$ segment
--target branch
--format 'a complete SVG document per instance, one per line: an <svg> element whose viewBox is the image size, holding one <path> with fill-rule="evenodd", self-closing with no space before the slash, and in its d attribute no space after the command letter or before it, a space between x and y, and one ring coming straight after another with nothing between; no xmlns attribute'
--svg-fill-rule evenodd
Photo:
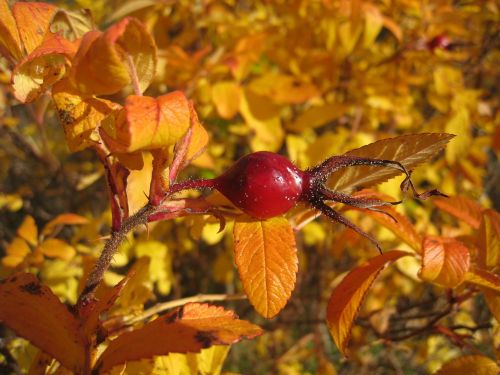
<svg viewBox="0 0 500 375"><path fill-rule="evenodd" d="M157 208L148 204L135 213L135 214L124 220L119 229L113 232L104 247L101 254L87 280L84 288L78 300L77 306L85 305L89 300L93 298L95 290L99 284L103 277L105 272L109 267L114 255L128 233L138 226L147 223L148 217L154 213Z"/></svg>

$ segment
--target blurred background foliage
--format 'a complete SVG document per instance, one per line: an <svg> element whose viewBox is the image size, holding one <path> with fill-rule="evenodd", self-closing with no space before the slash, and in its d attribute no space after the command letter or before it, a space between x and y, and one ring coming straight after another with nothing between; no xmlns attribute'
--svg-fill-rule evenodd
<svg viewBox="0 0 500 375"><path fill-rule="evenodd" d="M283 153L303 169L326 158L393 135L423 132L445 132L457 134L442 157L416 170L413 177L420 186L434 186L450 195L466 196L485 207L500 208L500 122L498 84L500 80L500 7L497 1L403 0L244 1L132 0L124 1L80 0L52 2L67 9L89 9L100 30L129 15L140 19L155 38L159 52L156 78L145 95L156 96L172 90L183 90L192 101L211 138L208 149L180 178L217 176L237 158L252 151L267 150ZM373 246L341 226L318 218L297 233L300 261L297 289L285 310L276 318L267 322L257 316L246 301L227 302L241 317L261 325L269 332L260 338L233 346L223 366L224 371L258 374L343 374L388 373L423 374L433 371L465 349L441 335L423 334L400 341L378 340L369 326L382 330L393 311L421 304L430 311L439 304L443 290L421 281L417 275L419 264L407 257L382 275L366 300L351 339L352 357L346 362L335 347L324 324L325 304L332 289L348 269L375 254ZM34 272L65 302L74 303L91 264L102 248L102 237L109 234L110 217L103 171L91 150L70 154L52 104L46 95L27 105L17 103L9 88L11 73L7 60L0 57L0 278L20 268ZM233 265L231 225L218 234L218 224L207 217L192 217L150 225L148 229L128 237L105 280L113 286L133 263L141 270L140 279L127 287L113 314L140 312L156 303L199 294L241 292L241 286ZM421 203L408 199L397 209L410 218L419 232L467 238L472 230L429 202ZM18 362L18 369L27 369L35 351L28 343L3 329L0 344L0 364ZM455 325L497 325L480 297L463 304L460 313L447 318ZM408 249L400 240L369 217L354 210L346 214L364 229L376 235L384 249ZM493 357L499 341L497 329L472 331L475 348ZM148 191L147 162L144 170L130 173L129 189ZM47 224L61 213L74 213L86 218L46 231ZM211 354L200 373L220 372L225 352ZM399 178L377 186L384 193L400 200ZM44 252L43 242L56 240L59 251ZM129 374L143 370L152 363L128 365ZM132 91L125 91L110 98L118 102Z"/></svg>

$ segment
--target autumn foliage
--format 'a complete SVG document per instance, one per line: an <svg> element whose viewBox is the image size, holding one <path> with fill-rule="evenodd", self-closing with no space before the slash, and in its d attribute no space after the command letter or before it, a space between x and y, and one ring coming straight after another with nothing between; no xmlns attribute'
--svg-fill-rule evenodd
<svg viewBox="0 0 500 375"><path fill-rule="evenodd" d="M322 374L381 373L496 374L500 343L500 202L498 157L500 152L498 5L495 1L470 2L398 0L390 2L346 1L94 1L78 0L69 4L0 1L0 345L0 373L61 374L216 374L223 372L262 374ZM293 171L293 195L274 200L268 184L286 181L286 171ZM255 163L242 173L236 160L253 152Z"/></svg>

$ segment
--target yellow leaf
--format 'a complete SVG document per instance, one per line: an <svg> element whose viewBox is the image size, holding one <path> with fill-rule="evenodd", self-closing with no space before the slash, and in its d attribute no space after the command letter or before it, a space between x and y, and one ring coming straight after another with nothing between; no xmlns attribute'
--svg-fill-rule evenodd
<svg viewBox="0 0 500 375"><path fill-rule="evenodd" d="M319 95L319 92L315 85L302 81L297 77L270 72L260 75L259 77L251 81L248 88L258 95L266 97L270 100L277 104L299 104Z"/></svg>
<svg viewBox="0 0 500 375"><path fill-rule="evenodd" d="M423 133L421 134L412 134L381 140L355 150L347 152L346 155L399 161L403 165L410 170L414 168L421 163L431 159L440 152L454 135L443 133ZM358 187L368 187L387 180L402 173L392 168L384 168L368 166L355 166L357 167L344 168L333 174L329 181L329 187L336 191L348 192L353 190Z"/></svg>
<svg viewBox="0 0 500 375"><path fill-rule="evenodd" d="M17 230L17 235L27 241L31 246L36 246L38 242L38 229L35 222L34 218L28 214L24 219L21 225Z"/></svg>
<svg viewBox="0 0 500 375"><path fill-rule="evenodd" d="M479 355L467 355L452 360L446 363L434 374L437 375L461 375L465 374L476 375L497 375L499 370L497 364L491 359L485 356Z"/></svg>
<svg viewBox="0 0 500 375"><path fill-rule="evenodd" d="M209 137L208 133L205 129L200 123L196 112L191 102L189 102L191 125L191 137L185 158L184 159L186 163L191 163L195 159L197 159L205 150L207 146L209 141Z"/></svg>
<svg viewBox="0 0 500 375"><path fill-rule="evenodd" d="M323 126L343 116L348 107L340 103L330 103L319 106L311 106L303 112L291 123L285 126L287 130L295 132L300 132L306 129L312 128L313 129Z"/></svg>
<svg viewBox="0 0 500 375"><path fill-rule="evenodd" d="M42 350L52 356L64 366L76 373L82 373L85 359L85 343L79 329L79 322L48 288L40 283L34 275L26 273L18 273L0 282L0 320L8 327L12 329L19 335L26 338Z"/></svg>
<svg viewBox="0 0 500 375"><path fill-rule="evenodd" d="M381 14L377 7L373 6L367 7L365 5L364 20L363 41L363 45L366 49L372 46L383 27L383 19Z"/></svg>
<svg viewBox="0 0 500 375"><path fill-rule="evenodd" d="M470 265L470 256L468 248L460 242L452 238L432 236L427 236L423 242L422 267L420 271L420 277L425 280L430 281L441 286L451 288L456 287L464 281L466 273L469 269Z"/></svg>
<svg viewBox="0 0 500 375"><path fill-rule="evenodd" d="M250 140L251 147L253 151L271 151L275 152L280 148L284 138L284 133L281 124L279 113L279 108L274 105L268 98L256 94L249 89L245 89L241 98L239 110L246 123L254 133Z"/></svg>
<svg viewBox="0 0 500 375"><path fill-rule="evenodd" d="M153 159L151 153L147 152L142 152L143 162L143 168L136 170L137 169L130 170L130 173L127 178L127 184L126 188L129 210L131 212L136 212L148 202L148 195L151 181L152 167L152 161Z"/></svg>
<svg viewBox="0 0 500 375"><path fill-rule="evenodd" d="M458 69L448 66L440 66L433 70L435 88L437 93L443 96L452 94L457 91L463 88L463 81L462 72Z"/></svg>
<svg viewBox="0 0 500 375"><path fill-rule="evenodd" d="M226 119L230 119L235 116L238 111L239 107L239 102L241 93L241 89L237 83L233 81L222 81L215 83L212 87L211 92L212 96L212 100L218 113L222 118Z"/></svg>
<svg viewBox="0 0 500 375"><path fill-rule="evenodd" d="M23 102L29 102L35 99L48 88L64 77L70 66L70 62L76 51L76 44L68 41L57 35L51 35L18 64L13 72L12 85L16 98Z"/></svg>
<svg viewBox="0 0 500 375"><path fill-rule="evenodd" d="M190 125L191 113L188 101L182 92L173 92L156 98L144 96L128 96L124 107L115 122L105 123L101 129L101 135L112 152L127 153L143 150L151 150L164 148L175 144L186 132Z"/></svg>
<svg viewBox="0 0 500 375"><path fill-rule="evenodd" d="M98 143L100 139L97 129L103 120L115 110L118 110L119 105L107 100L90 97L84 98L71 85L68 80L63 80L55 85L52 90L53 99L59 116L60 121L65 133L67 143L70 151L76 152Z"/></svg>
<svg viewBox="0 0 500 375"><path fill-rule="evenodd" d="M204 349L198 354L196 355L198 364L198 370L201 374L206 375L217 375L221 373L222 367L229 351L230 350L230 346L215 345L209 348Z"/></svg>
<svg viewBox="0 0 500 375"><path fill-rule="evenodd" d="M250 221L236 220L234 227L234 243L235 260L245 292L258 313L267 318L271 318L278 314L288 301L295 286L298 263L297 251L293 231L287 220L281 217L277 217L264 221Z"/></svg>
<svg viewBox="0 0 500 375"><path fill-rule="evenodd" d="M149 279L152 283L157 284L160 294L165 295L169 294L173 281L172 262L171 255L166 245L157 241L139 242L135 248L135 253L138 258L146 256L150 258L148 275Z"/></svg>
<svg viewBox="0 0 500 375"><path fill-rule="evenodd" d="M445 126L445 130L447 133L456 134L457 136L446 149L446 159L450 165L453 165L461 158L465 156L469 153L471 144L470 125L469 112L464 108L459 108L447 122Z"/></svg>
<svg viewBox="0 0 500 375"><path fill-rule="evenodd" d="M75 249L70 245L64 241L59 239L54 238L50 238L39 244L38 248L45 256L57 258L68 261L74 257L76 253Z"/></svg>
<svg viewBox="0 0 500 375"><path fill-rule="evenodd" d="M375 257L371 259L366 263L352 269L331 294L328 304L327 311L327 324L330 332L339 350L345 355L347 354L346 348L350 335L352 326L361 305L366 294L380 272L387 264L409 254L402 251L391 251Z"/></svg>

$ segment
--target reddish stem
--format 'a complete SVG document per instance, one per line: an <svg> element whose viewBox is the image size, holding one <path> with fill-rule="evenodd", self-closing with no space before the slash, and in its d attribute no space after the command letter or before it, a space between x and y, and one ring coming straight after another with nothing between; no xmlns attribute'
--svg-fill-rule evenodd
<svg viewBox="0 0 500 375"><path fill-rule="evenodd" d="M167 194L169 196L183 190L194 189L200 189L207 188L212 189L217 187L217 179L195 179L193 180L188 180L178 183L171 185Z"/></svg>

